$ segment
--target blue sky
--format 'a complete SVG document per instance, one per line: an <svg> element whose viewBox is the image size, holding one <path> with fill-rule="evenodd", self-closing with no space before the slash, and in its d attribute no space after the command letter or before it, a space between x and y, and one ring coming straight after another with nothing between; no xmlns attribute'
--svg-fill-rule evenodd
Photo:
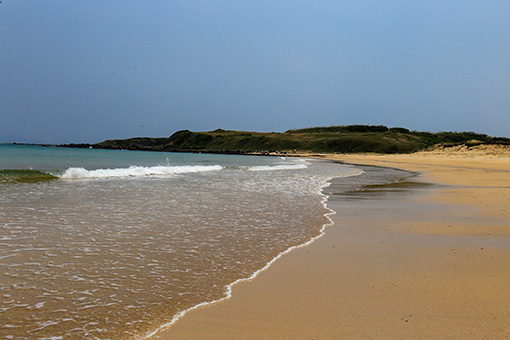
<svg viewBox="0 0 510 340"><path fill-rule="evenodd" d="M48 143L97 142L107 139L140 136L168 136L178 130L206 131L219 128L258 131L281 131L301 127L359 124L398 126L424 131L474 131L496 136L510 137L510 2L506 0L439 0L417 1L400 0L272 1L215 1L175 0L171 1L93 0L84 1L62 0L3 0L0 7L0 142L39 142Z"/></svg>

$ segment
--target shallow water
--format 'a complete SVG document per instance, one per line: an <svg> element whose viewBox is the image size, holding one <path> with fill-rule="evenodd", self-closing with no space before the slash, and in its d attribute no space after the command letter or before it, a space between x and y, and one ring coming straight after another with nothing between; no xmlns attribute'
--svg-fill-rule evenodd
<svg viewBox="0 0 510 340"><path fill-rule="evenodd" d="M234 281L251 275L288 248L306 242L320 233L322 226L328 222L320 191L331 177L356 176L361 172L358 168L326 162L260 157L171 154L139 155L105 150L107 157L97 159L96 165L89 159L85 168L79 150L62 165L53 165L52 171L61 178L50 182L0 184L0 299L0 339L130 339L143 338L171 320L177 313L203 302L216 300L225 296L225 287ZM115 159L117 153L122 153L122 161ZM107 162L120 168L109 168Z"/></svg>

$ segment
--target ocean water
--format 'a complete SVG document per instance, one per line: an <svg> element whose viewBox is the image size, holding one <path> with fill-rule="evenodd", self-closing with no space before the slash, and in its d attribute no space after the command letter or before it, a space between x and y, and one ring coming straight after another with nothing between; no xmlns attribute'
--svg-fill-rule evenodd
<svg viewBox="0 0 510 340"><path fill-rule="evenodd" d="M16 145L0 145L0 318L0 339L146 339L162 328L167 327L186 311L200 305L228 297L230 284L251 277L289 249L306 243L321 234L324 226L330 222L323 192L331 178L349 178L363 173L358 167L296 158L74 149Z"/></svg>

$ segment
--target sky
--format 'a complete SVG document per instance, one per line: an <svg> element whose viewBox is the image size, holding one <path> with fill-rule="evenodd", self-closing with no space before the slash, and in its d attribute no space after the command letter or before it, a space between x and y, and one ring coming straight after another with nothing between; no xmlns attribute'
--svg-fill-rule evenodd
<svg viewBox="0 0 510 340"><path fill-rule="evenodd" d="M93 143L105 140L141 136L166 137L179 130L206 131L218 129L277 132L306 127L359 124L383 125L421 131L471 131L510 138L510 0L435 0L419 1L397 0L336 0L330 1L278 0L214 0L137 0L3 0L0 4L0 142L61 143Z"/></svg>

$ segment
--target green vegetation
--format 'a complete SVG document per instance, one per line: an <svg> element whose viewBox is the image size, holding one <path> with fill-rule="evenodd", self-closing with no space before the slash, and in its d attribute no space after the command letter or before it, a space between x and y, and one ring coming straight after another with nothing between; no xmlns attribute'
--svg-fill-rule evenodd
<svg viewBox="0 0 510 340"><path fill-rule="evenodd" d="M157 150L161 145L165 144L168 138L156 138L140 137L121 140L108 140L95 145L98 147L109 149L117 149L140 150ZM79 147L87 147L90 145L84 145L80 144ZM73 145L74 147L77 145Z"/></svg>
<svg viewBox="0 0 510 340"><path fill-rule="evenodd" d="M190 152L243 153L256 153L300 151L308 152L345 153L372 152L377 153L409 153L419 151L440 143L451 144L471 142L488 143L510 143L510 138L498 138L472 132L442 132L436 133L412 131L401 127L389 128L385 126L357 125L344 126L317 127L287 131L283 133L269 133L238 131L230 131L219 129L208 132L194 132L187 130L178 131L168 138L134 138L123 140L108 140L91 146L98 148L140 150Z"/></svg>

